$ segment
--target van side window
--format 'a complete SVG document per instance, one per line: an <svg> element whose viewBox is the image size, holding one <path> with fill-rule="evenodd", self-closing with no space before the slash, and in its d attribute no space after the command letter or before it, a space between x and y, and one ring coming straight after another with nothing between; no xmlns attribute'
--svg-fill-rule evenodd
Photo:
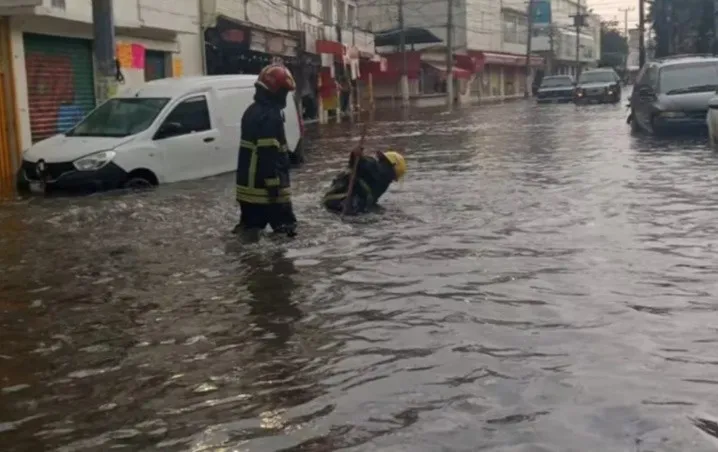
<svg viewBox="0 0 718 452"><path fill-rule="evenodd" d="M207 101L205 96L201 95L186 99L175 107L173 111L168 115L164 122L165 124L170 123L176 123L181 124L183 130L182 134L188 134L194 132L206 131L211 129L211 124Z"/></svg>

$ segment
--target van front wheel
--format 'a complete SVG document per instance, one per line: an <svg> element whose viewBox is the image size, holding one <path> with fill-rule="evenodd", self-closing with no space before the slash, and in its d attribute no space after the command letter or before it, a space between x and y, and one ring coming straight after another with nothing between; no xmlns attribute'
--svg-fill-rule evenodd
<svg viewBox="0 0 718 452"><path fill-rule="evenodd" d="M151 171L140 169L131 172L128 176L122 187L129 190L136 191L142 191L149 190L158 185L158 181L155 175Z"/></svg>
<svg viewBox="0 0 718 452"><path fill-rule="evenodd" d="M305 162L304 155L304 146L303 141L304 140L300 139L294 151L290 153L290 163L296 166L300 165Z"/></svg>

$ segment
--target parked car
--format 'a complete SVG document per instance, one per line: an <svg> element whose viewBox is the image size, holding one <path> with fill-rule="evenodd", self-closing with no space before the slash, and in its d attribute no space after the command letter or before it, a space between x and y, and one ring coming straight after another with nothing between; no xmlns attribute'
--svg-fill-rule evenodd
<svg viewBox="0 0 718 452"><path fill-rule="evenodd" d="M24 152L18 182L19 190L43 193L56 190L90 189L94 191L121 188L147 188L161 184L207 177L236 170L242 114L254 99L256 75L230 75L226 76L206 76L156 80L125 92L100 105L70 130L37 143ZM303 126L292 92L284 110L287 143L293 162L301 161Z"/></svg>
<svg viewBox="0 0 718 452"><path fill-rule="evenodd" d="M718 87L718 57L710 56L679 55L648 62L639 73L630 100L630 122L633 130L640 130L655 134L677 131L693 130L699 128L705 129L707 120L711 120L712 115L708 113L710 101Z"/></svg>
<svg viewBox="0 0 718 452"><path fill-rule="evenodd" d="M572 76L562 75L557 76L548 76L543 78L542 82L537 91L537 102L541 103L554 102L568 102L572 101L574 92L575 84Z"/></svg>
<svg viewBox="0 0 718 452"><path fill-rule="evenodd" d="M620 102L622 93L620 76L612 69L595 69L582 72L579 76L574 94L574 101L577 103L606 103L604 102L616 103Z"/></svg>

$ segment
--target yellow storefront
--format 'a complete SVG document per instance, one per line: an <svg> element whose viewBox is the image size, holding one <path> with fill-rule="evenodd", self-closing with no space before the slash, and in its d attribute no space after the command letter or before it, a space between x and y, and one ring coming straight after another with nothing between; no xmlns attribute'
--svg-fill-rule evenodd
<svg viewBox="0 0 718 452"><path fill-rule="evenodd" d="M14 189L13 183L16 169L20 157L15 102L15 90L12 64L10 34L8 19L0 16L0 198L6 198L12 196Z"/></svg>

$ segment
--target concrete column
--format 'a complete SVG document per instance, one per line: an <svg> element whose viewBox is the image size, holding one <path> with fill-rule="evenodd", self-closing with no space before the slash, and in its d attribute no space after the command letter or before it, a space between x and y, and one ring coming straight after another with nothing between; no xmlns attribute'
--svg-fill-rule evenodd
<svg viewBox="0 0 718 452"><path fill-rule="evenodd" d="M117 73L115 50L114 15L113 12L113 0L92 0L93 26L93 43L97 77L96 78L96 99L98 104L103 102L116 94L118 82L116 77Z"/></svg>
<svg viewBox="0 0 718 452"><path fill-rule="evenodd" d="M499 66L500 76L499 81L500 85L499 96L501 99L505 98L505 71L503 66Z"/></svg>

